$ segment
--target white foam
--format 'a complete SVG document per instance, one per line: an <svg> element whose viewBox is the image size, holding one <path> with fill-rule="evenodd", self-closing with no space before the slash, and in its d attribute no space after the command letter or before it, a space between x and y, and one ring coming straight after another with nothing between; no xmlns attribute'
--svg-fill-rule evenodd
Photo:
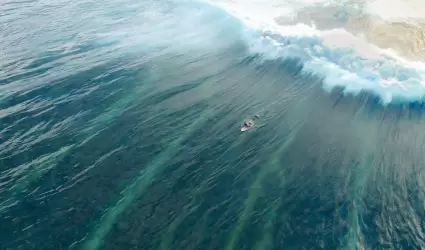
<svg viewBox="0 0 425 250"><path fill-rule="evenodd" d="M425 63L421 62L410 61L400 56L388 49L381 49L374 45L367 42L364 38L355 36L343 29L336 29L324 31L319 30L313 25L300 24L290 25L279 25L275 18L283 16L289 18L301 8L313 4L317 5L319 3L325 5L332 4L334 1L314 0L306 0L293 3L288 2L283 6L275 1L232 1L232 2L208 0L208 2L221 8L240 20L248 27L259 32L264 37L248 34L246 38L252 52L261 54L267 58L290 57L300 58L305 64L307 69L315 73L325 76L326 89L338 86L344 87L346 92L355 94L363 90L371 91L381 97L383 102L387 103L396 100L421 100L425 95ZM286 43L266 34L276 34L283 38L289 38L292 42ZM369 5L370 9L374 5Z"/></svg>
<svg viewBox="0 0 425 250"><path fill-rule="evenodd" d="M397 20L416 19L420 19L425 20L425 1L423 0L375 0L371 1L368 1L364 9L371 14L376 15L384 19L389 20Z"/></svg>

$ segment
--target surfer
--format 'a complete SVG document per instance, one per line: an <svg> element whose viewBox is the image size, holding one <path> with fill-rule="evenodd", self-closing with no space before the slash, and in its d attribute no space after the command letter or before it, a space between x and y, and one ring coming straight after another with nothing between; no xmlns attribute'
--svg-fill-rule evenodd
<svg viewBox="0 0 425 250"><path fill-rule="evenodd" d="M253 125L255 122L255 121L259 119L259 117L260 116L256 115L254 116L249 120L244 122L244 126L248 126L248 127Z"/></svg>
<svg viewBox="0 0 425 250"><path fill-rule="evenodd" d="M250 119L249 120L244 122L242 126L241 131L245 131L249 129L254 125L255 121L259 119L259 117L260 116L256 115L254 116Z"/></svg>

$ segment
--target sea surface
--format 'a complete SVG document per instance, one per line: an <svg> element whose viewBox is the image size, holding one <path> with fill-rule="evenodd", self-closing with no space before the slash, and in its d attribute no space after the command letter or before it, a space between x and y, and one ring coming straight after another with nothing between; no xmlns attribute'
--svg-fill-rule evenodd
<svg viewBox="0 0 425 250"><path fill-rule="evenodd" d="M65 249L104 250L157 249L161 250L218 249L274 249L425 249L425 64L422 60L421 32L409 32L422 28L425 6L421 2L371 1L268 1L104 0L2 0L0 4L0 250L54 250ZM241 122L257 114L261 118L250 131L240 132ZM389 36L400 23L408 27L409 34ZM376 24L386 37L372 35Z"/></svg>

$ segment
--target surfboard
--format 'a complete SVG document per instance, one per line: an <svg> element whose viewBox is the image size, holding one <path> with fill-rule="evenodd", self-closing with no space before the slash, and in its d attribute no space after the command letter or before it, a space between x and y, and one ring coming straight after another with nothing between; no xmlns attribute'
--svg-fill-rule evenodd
<svg viewBox="0 0 425 250"><path fill-rule="evenodd" d="M250 129L254 126L255 122L252 120L250 120L247 122L249 126L248 126L244 124L241 126L241 132L242 132L246 131Z"/></svg>

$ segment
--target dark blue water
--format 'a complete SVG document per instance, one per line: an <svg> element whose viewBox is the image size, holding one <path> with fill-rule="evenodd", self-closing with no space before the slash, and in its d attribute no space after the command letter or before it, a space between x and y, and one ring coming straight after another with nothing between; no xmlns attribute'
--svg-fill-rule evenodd
<svg viewBox="0 0 425 250"><path fill-rule="evenodd" d="M192 2L141 1L120 0L115 2L74 1L7 1L0 4L0 50L0 249L312 249L420 249L425 247L424 224L424 152L425 147L424 106L420 103L382 105L379 98L371 94L345 95L339 88L326 93L322 87L322 78L304 70L302 61L295 58L268 59L249 50L246 37L255 34L224 12L206 5ZM257 113L261 120L250 132L240 133L239 128L242 121Z"/></svg>

